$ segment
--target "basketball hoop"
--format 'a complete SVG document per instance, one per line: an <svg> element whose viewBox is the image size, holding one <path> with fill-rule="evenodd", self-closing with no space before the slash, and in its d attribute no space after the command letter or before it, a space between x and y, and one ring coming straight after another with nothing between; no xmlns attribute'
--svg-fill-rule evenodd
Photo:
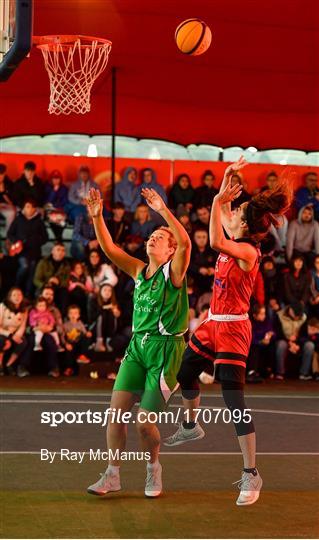
<svg viewBox="0 0 319 540"><path fill-rule="evenodd" d="M95 81L106 67L112 43L108 40L102 38L77 35L65 35L53 36L46 36L34 37L34 44L42 51L45 67L49 75L50 87L50 101L48 109L49 113L58 115L63 114L67 115L72 113L83 114L90 111L90 97L92 87Z"/></svg>

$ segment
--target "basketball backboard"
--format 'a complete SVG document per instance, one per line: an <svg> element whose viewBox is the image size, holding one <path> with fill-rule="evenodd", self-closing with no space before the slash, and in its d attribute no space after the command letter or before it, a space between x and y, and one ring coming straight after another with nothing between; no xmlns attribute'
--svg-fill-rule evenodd
<svg viewBox="0 0 319 540"><path fill-rule="evenodd" d="M0 82L8 80L11 75L18 66L21 61L29 54L32 44L33 1L34 0L0 0Z"/></svg>

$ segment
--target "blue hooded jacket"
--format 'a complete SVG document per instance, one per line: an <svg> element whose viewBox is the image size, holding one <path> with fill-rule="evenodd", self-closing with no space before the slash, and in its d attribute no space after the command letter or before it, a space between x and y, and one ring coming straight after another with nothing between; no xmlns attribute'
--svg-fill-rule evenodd
<svg viewBox="0 0 319 540"><path fill-rule="evenodd" d="M166 205L167 203L167 195L165 190L163 186L157 182L157 178L156 174L154 170L150 168L146 168L151 172L152 176L152 181L149 183L144 182L138 187L140 195L142 190L142 189L146 188L150 189L154 189L162 198L164 201ZM145 198L141 197L143 205L144 204L146 203Z"/></svg>
<svg viewBox="0 0 319 540"><path fill-rule="evenodd" d="M126 211L135 212L136 208L141 202L141 198L139 188L132 182L128 178L129 173L133 170L137 170L133 167L127 167L124 172L122 180L116 184L115 183L114 201L124 204Z"/></svg>

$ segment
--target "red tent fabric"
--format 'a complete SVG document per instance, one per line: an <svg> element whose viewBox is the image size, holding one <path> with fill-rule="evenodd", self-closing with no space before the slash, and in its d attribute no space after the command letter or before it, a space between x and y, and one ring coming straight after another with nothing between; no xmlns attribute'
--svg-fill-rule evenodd
<svg viewBox="0 0 319 540"><path fill-rule="evenodd" d="M109 66L93 87L91 112L85 115L55 116L48 114L49 84L40 52L35 49L21 65L8 82L0 84L0 136L23 134L74 133L102 134L111 132L110 90L110 66L116 66L118 71L118 109L117 130L120 135L168 139L183 144L206 143L224 146L239 145L245 147L252 145L261 148L295 148L307 150L317 150L319 146L318 75L319 41L318 0L243 0L136 0L64 0L34 0L34 34L86 34L110 38L113 43ZM190 57L178 52L174 40L174 30L180 21L194 16L203 19L211 28L213 36L212 45L207 53L198 57Z"/></svg>

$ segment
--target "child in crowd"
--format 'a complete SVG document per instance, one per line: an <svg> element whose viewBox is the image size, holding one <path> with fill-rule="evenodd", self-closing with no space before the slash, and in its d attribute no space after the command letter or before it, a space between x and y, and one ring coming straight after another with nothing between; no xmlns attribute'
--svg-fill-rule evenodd
<svg viewBox="0 0 319 540"><path fill-rule="evenodd" d="M113 350L110 344L112 338L117 330L118 320L121 314L121 312L118 306L113 287L108 284L102 284L98 296L97 305L98 314L96 328L96 339L95 352L103 352L107 351L110 352Z"/></svg>
<svg viewBox="0 0 319 540"><path fill-rule="evenodd" d="M67 352L66 357L66 368L64 375L69 376L74 373L74 365L75 361L79 364L89 364L90 360L87 355L89 344L88 340L92 337L92 333L88 331L81 320L81 312L79 306L75 305L69 305L67 312L67 319L63 326L65 334L65 338L66 342L65 347Z"/></svg>
<svg viewBox="0 0 319 540"><path fill-rule="evenodd" d="M29 317L29 324L34 334L35 338L34 346L33 351L41 351L42 349L41 343L43 336L45 332L42 326L48 326L52 329L49 332L54 339L59 350L60 348L60 341L58 333L55 329L55 320L53 315L48 308L48 303L44 297L41 296L36 300L34 308L30 310Z"/></svg>
<svg viewBox="0 0 319 540"><path fill-rule="evenodd" d="M256 304L252 310L252 341L247 362L247 382L252 383L262 382L264 377L271 375L272 371L272 366L269 365L269 361L274 355L274 342L275 334L273 328L272 321L267 318L265 306Z"/></svg>

